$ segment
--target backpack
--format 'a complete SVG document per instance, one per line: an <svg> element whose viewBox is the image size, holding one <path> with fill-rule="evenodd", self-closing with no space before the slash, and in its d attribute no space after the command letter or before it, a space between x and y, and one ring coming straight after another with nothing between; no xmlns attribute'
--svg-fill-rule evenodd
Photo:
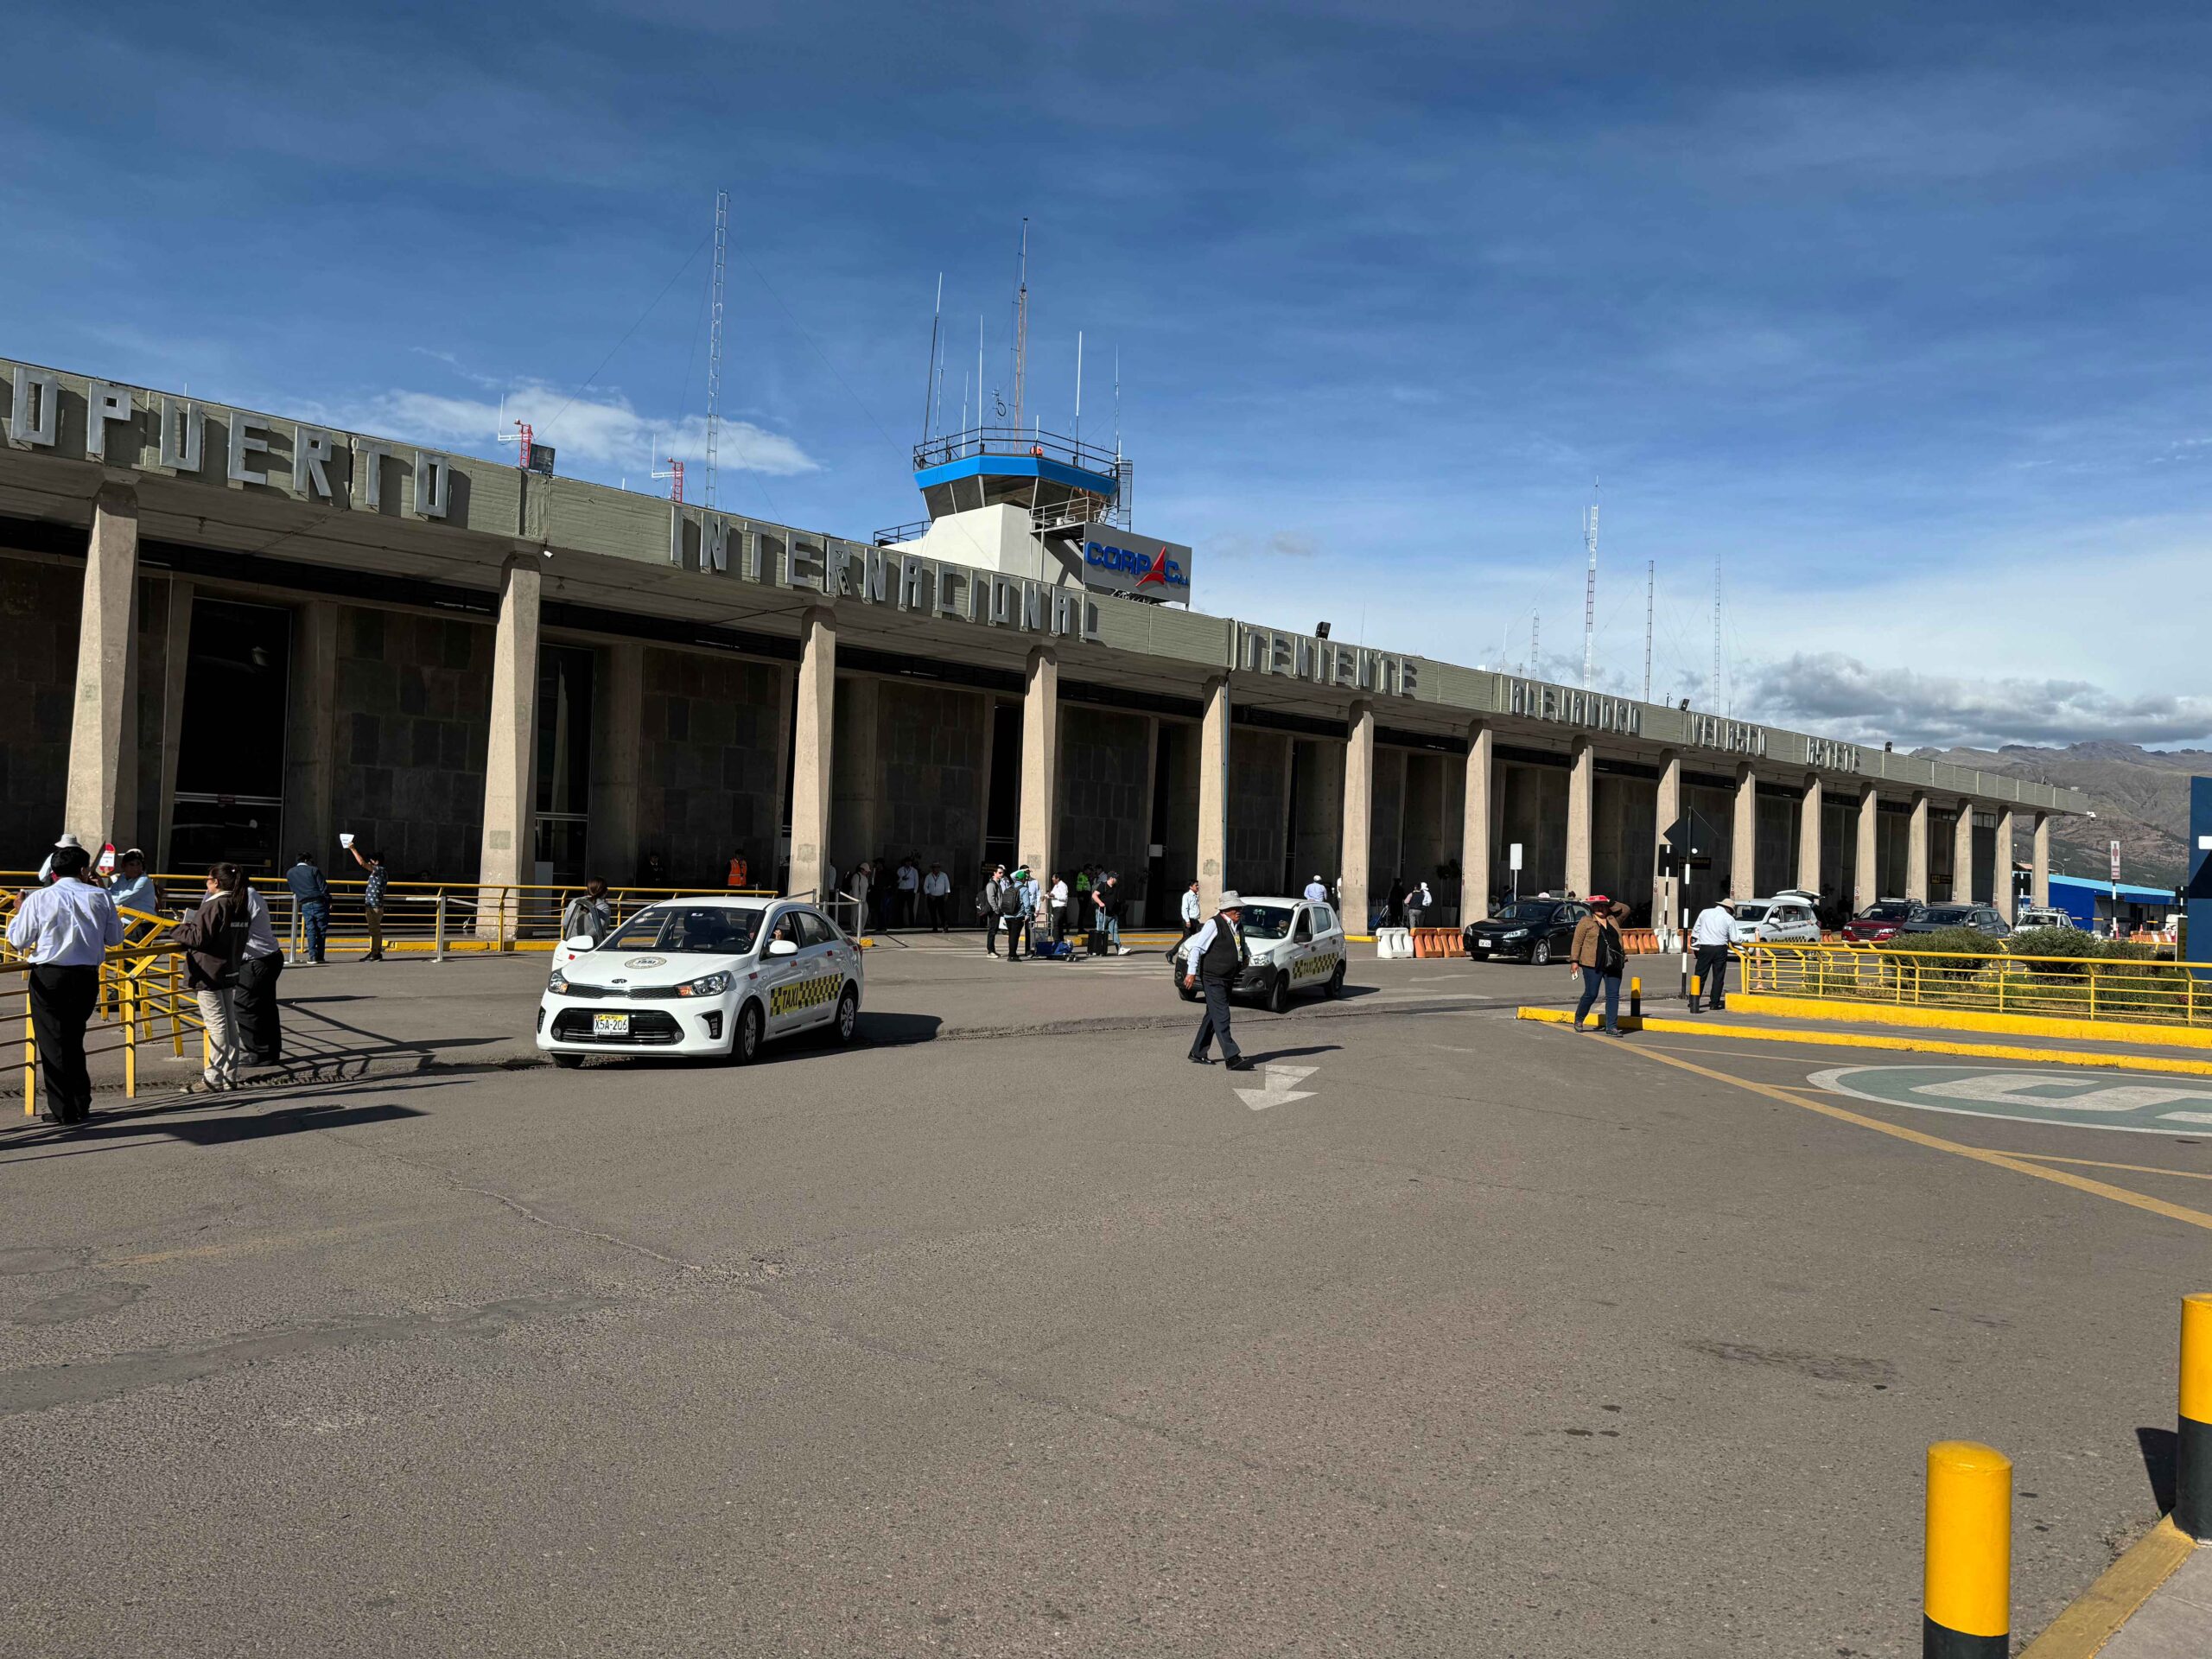
<svg viewBox="0 0 2212 1659"><path fill-rule="evenodd" d="M1624 948L1618 929L1610 924L1599 923L1598 930L1598 965L1602 976L1610 977L1618 976L1624 971L1625 958Z"/></svg>

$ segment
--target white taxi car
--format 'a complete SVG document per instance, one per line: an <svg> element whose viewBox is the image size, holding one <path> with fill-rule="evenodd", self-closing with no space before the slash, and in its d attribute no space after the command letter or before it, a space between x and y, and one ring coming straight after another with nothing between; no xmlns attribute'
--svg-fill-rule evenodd
<svg viewBox="0 0 2212 1659"><path fill-rule="evenodd" d="M1243 898L1239 928L1251 961L1230 985L1231 995L1261 1000L1273 1013L1285 1012L1293 995L1313 990L1332 998L1342 995L1347 956L1344 930L1332 905L1287 897ZM1185 1001L1197 1001L1199 993L1182 988L1183 956L1180 944L1169 954L1176 988Z"/></svg>
<svg viewBox="0 0 2212 1659"><path fill-rule="evenodd" d="M1735 908L1732 933L1733 944L1820 943L1821 929L1817 915L1818 895L1802 890L1785 890L1771 897L1739 901Z"/></svg>
<svg viewBox="0 0 2212 1659"><path fill-rule="evenodd" d="M634 912L595 946L581 938L559 945L537 1015L536 1042L560 1066L577 1066L588 1055L679 1054L750 1062L766 1040L816 1029L842 1046L855 1039L863 980L862 951L816 907L792 900L709 896L669 899Z"/></svg>

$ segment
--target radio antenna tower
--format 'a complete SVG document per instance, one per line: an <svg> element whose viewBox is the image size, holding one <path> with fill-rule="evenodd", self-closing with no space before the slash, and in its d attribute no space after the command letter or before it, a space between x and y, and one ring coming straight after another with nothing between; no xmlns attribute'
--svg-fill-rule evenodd
<svg viewBox="0 0 2212 1659"><path fill-rule="evenodd" d="M1533 676L1542 677L1540 654L1541 610L1532 611L1530 652L1530 671Z"/></svg>
<svg viewBox="0 0 2212 1659"><path fill-rule="evenodd" d="M1586 691L1593 687L1594 597L1598 563L1598 538L1599 509L1597 501L1598 480L1593 478L1593 501L1587 512L1586 522L1586 543L1588 558L1586 582L1585 620L1582 685Z"/></svg>
<svg viewBox="0 0 2212 1659"><path fill-rule="evenodd" d="M1721 702L1723 648L1721 612L1721 563L1719 555L1716 552L1713 569L1713 653L1711 676L1711 709L1715 714L1722 712Z"/></svg>
<svg viewBox="0 0 2212 1659"><path fill-rule="evenodd" d="M728 192L719 191L716 196L711 286L709 346L707 376L707 416L705 442L704 505L710 510L716 506L720 393L723 329ZM680 471L677 498L681 499Z"/></svg>
<svg viewBox="0 0 2212 1659"><path fill-rule="evenodd" d="M1643 700L1649 703L1651 695L1653 643L1656 595L1656 559L1647 561L1647 611L1643 677Z"/></svg>
<svg viewBox="0 0 2212 1659"><path fill-rule="evenodd" d="M1017 431L1022 423L1027 334L1027 289L1026 275L1027 215L1023 217L1020 239L1018 287L1015 302L1014 359L1014 399L1012 424Z"/></svg>
<svg viewBox="0 0 2212 1659"><path fill-rule="evenodd" d="M680 505L684 500L683 493L685 466L683 461L671 456L662 458L669 470L650 470L649 476L652 480L672 480L671 501Z"/></svg>
<svg viewBox="0 0 2212 1659"><path fill-rule="evenodd" d="M1072 440L1079 450L1081 418L1084 350L1084 332L1079 329L1077 358Z"/></svg>
<svg viewBox="0 0 2212 1659"><path fill-rule="evenodd" d="M925 416L922 428L922 439L926 442L930 436L939 383L938 360L941 326L943 276L941 271L938 276L936 302L933 309L932 327L929 363L925 374Z"/></svg>

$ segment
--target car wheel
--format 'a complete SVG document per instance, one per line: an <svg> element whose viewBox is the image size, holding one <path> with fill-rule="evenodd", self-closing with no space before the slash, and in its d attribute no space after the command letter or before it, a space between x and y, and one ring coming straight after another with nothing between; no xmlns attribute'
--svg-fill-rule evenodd
<svg viewBox="0 0 2212 1659"><path fill-rule="evenodd" d="M1290 1001L1290 988L1289 976L1285 972L1278 972L1273 978L1266 997L1266 1007L1270 1013L1280 1015L1287 1013Z"/></svg>
<svg viewBox="0 0 2212 1659"><path fill-rule="evenodd" d="M827 1028L828 1039L832 1046L841 1047L849 1046L856 1037L859 996L856 988L849 985L842 995L833 1020Z"/></svg>
<svg viewBox="0 0 2212 1659"><path fill-rule="evenodd" d="M1341 998L1344 991L1345 978L1345 963L1340 959L1325 985L1325 995L1331 999Z"/></svg>
<svg viewBox="0 0 2212 1659"><path fill-rule="evenodd" d="M1541 967L1548 965L1551 959L1551 946L1548 939L1539 939L1531 947L1529 960L1532 966Z"/></svg>
<svg viewBox="0 0 2212 1659"><path fill-rule="evenodd" d="M578 1069L583 1064L583 1056L573 1054L556 1052L550 1055L552 1064L559 1069Z"/></svg>
<svg viewBox="0 0 2212 1659"><path fill-rule="evenodd" d="M764 1034L763 1018L758 1002L747 1002L739 1011L732 1033L730 1047L727 1057L730 1062L740 1065L749 1064L758 1057Z"/></svg>

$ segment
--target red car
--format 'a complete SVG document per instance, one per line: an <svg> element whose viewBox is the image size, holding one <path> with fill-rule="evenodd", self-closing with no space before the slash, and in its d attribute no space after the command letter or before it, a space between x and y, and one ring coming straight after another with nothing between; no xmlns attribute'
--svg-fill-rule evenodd
<svg viewBox="0 0 2212 1659"><path fill-rule="evenodd" d="M1916 901L1899 899L1881 899L1870 906L1845 924L1841 931L1844 940L1855 943L1884 943L1896 936L1904 924L1918 918L1927 907Z"/></svg>

